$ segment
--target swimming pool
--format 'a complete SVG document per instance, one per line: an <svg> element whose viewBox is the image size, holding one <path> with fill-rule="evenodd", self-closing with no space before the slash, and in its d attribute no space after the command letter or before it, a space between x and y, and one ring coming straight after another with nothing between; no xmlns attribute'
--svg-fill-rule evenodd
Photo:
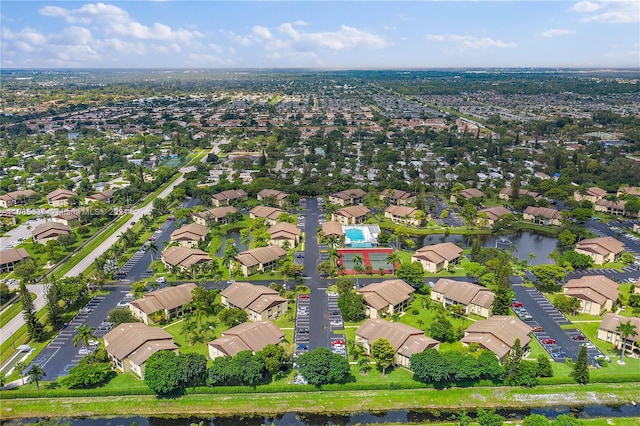
<svg viewBox="0 0 640 426"><path fill-rule="evenodd" d="M353 242L362 241L366 240L365 239L363 230L358 228L349 228L345 230L345 234L348 239Z"/></svg>

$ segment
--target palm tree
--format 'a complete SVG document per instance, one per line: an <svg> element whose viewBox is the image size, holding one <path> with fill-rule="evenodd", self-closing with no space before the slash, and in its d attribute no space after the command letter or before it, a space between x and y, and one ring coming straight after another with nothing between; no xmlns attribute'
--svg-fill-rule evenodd
<svg viewBox="0 0 640 426"><path fill-rule="evenodd" d="M626 342L628 337L632 337L637 335L636 326L635 324L631 324L631 320L629 320L625 323L620 323L616 329L617 332L619 332L622 339L622 343L620 357L620 363L624 363L623 358L626 346Z"/></svg>
<svg viewBox="0 0 640 426"><path fill-rule="evenodd" d="M395 275L395 264L397 263L401 264L400 258L398 252L394 250L394 251L387 256L387 262L391 264L392 270L392 275Z"/></svg>
<svg viewBox="0 0 640 426"><path fill-rule="evenodd" d="M358 282L358 278L359 274L363 271L363 265L364 265L362 256L360 254L356 254L354 257L353 262L353 268L356 274L356 288L359 288Z"/></svg>
<svg viewBox="0 0 640 426"><path fill-rule="evenodd" d="M14 367L14 371L17 371L21 377L22 381L22 385L24 385L24 369L25 371L28 365L25 361L21 361L17 363L16 363Z"/></svg>
<svg viewBox="0 0 640 426"><path fill-rule="evenodd" d="M94 327L90 327L84 324L75 328L78 332L73 338L72 343L76 346L81 342L86 349L89 345L89 340L96 339L95 335L92 333L95 329Z"/></svg>
<svg viewBox="0 0 640 426"><path fill-rule="evenodd" d="M35 364L34 363L28 371L27 370L27 375L32 383L33 382L35 381L38 391L39 389L39 381L40 381L42 377L46 377L46 374L44 370L39 365Z"/></svg>
<svg viewBox="0 0 640 426"><path fill-rule="evenodd" d="M155 242L151 241L150 243L149 241L148 249L151 254L151 263L153 263L154 257L154 255L157 255L159 248L157 244Z"/></svg>

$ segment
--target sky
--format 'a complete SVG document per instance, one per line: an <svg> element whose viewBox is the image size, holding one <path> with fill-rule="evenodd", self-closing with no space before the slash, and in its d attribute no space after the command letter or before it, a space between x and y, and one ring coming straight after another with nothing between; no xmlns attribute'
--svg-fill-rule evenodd
<svg viewBox="0 0 640 426"><path fill-rule="evenodd" d="M600 0L428 1L185 1L115 1L3 0L0 4L0 68L278 68L379 69L463 67L527 67L640 68L640 0Z"/></svg>

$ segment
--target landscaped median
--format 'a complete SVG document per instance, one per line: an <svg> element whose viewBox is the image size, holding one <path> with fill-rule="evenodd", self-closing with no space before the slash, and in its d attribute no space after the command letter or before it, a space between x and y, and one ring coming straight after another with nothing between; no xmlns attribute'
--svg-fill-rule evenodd
<svg viewBox="0 0 640 426"><path fill-rule="evenodd" d="M190 394L175 398L160 398L150 395L96 395L89 392L64 394L78 396L43 396L49 393L30 392L29 397L13 399L11 391L2 393L2 419L37 417L58 417L81 416L86 417L148 415L159 416L204 415L273 415L289 412L328 413L349 413L399 409L466 409L498 407L503 408L528 408L548 406L617 405L628 404L639 399L638 390L640 383L540 386L532 388L510 387L481 387L457 388L442 390L424 389L344 390L317 390L305 385L307 392Z"/></svg>

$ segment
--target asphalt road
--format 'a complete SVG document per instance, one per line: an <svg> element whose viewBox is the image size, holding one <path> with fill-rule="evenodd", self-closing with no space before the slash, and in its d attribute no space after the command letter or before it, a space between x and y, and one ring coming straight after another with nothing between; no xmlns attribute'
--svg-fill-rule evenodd
<svg viewBox="0 0 640 426"><path fill-rule="evenodd" d="M14 333L25 323L22 314L18 314L9 321L0 331L0 344L1 344L9 340ZM34 301L34 305L37 312L44 307L46 303L44 295L44 290L42 285L27 285L28 291L37 295L36 299Z"/></svg>

